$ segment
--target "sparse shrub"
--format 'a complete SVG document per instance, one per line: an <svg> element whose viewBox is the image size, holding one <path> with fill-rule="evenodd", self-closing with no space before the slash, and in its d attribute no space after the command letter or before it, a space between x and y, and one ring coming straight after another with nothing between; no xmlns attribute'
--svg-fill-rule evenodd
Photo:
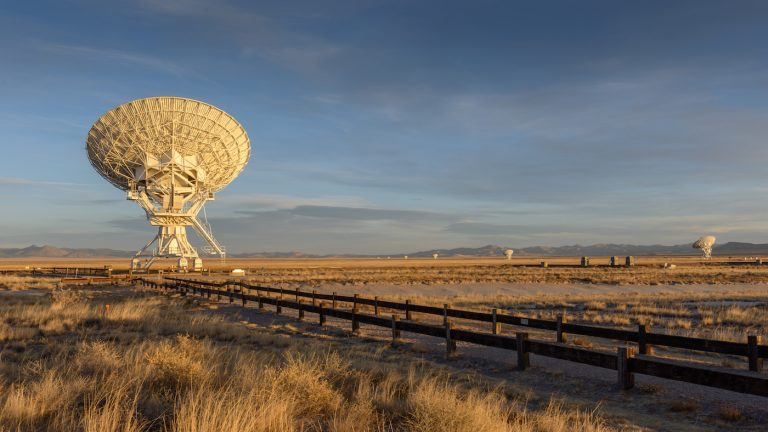
<svg viewBox="0 0 768 432"><path fill-rule="evenodd" d="M584 307L587 310L600 311L605 310L607 306L605 302L595 301L590 301L585 304Z"/></svg>
<svg viewBox="0 0 768 432"><path fill-rule="evenodd" d="M698 402L694 400L690 399L677 399L669 402L668 407L671 412L691 412L697 410L699 406Z"/></svg>
<svg viewBox="0 0 768 432"><path fill-rule="evenodd" d="M16 291L28 289L55 289L58 285L58 278L25 276L7 275L0 275L0 290Z"/></svg>
<svg viewBox="0 0 768 432"><path fill-rule="evenodd" d="M734 422L741 420L743 416L743 412L737 407L730 405L725 404L720 406L718 410L718 414L720 418L727 421Z"/></svg>
<svg viewBox="0 0 768 432"><path fill-rule="evenodd" d="M511 412L504 399L500 394L493 392L482 394L474 392L462 395L456 387L433 379L429 379L416 384L410 391L407 400L407 418L405 423L409 431L421 432L444 431L448 432L481 431L495 432L512 431L509 421Z"/></svg>
<svg viewBox="0 0 768 432"><path fill-rule="evenodd" d="M187 336L178 336L173 343L164 341L151 347L146 356L146 361L151 370L148 378L153 392L167 400L174 400L180 391L190 388L196 383L205 381L209 373L208 366L203 361L205 350L211 348L204 343L192 339Z"/></svg>

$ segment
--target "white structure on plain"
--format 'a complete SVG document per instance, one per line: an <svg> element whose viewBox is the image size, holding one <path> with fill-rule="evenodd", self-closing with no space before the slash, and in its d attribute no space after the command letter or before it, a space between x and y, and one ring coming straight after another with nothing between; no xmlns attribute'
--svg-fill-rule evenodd
<svg viewBox="0 0 768 432"><path fill-rule="evenodd" d="M514 252L512 249L508 249L506 250L505 251L505 255L507 258L507 260L511 260L512 256Z"/></svg>
<svg viewBox="0 0 768 432"><path fill-rule="evenodd" d="M192 226L206 243L205 251L225 258L225 248L216 241L207 222L198 220L197 215L204 208L204 204L239 175L246 165L250 156L250 142L244 129L236 120L225 112L204 102L176 97L154 97L135 100L121 105L106 113L94 123L87 136L86 147L89 160L99 174L119 189L127 192L127 199L135 201L145 212L150 224L158 227L158 234L137 253L132 261L132 268L149 268L158 257L178 257L180 268L202 269L202 262L195 248L191 246L187 238L186 227Z"/></svg>
<svg viewBox="0 0 768 432"><path fill-rule="evenodd" d="M437 253L433 253L433 259L436 260L438 259L439 254Z"/></svg>
<svg viewBox="0 0 768 432"><path fill-rule="evenodd" d="M692 247L696 249L702 250L703 258L707 259L711 258L712 250L713 246L717 239L713 236L703 236L693 243Z"/></svg>

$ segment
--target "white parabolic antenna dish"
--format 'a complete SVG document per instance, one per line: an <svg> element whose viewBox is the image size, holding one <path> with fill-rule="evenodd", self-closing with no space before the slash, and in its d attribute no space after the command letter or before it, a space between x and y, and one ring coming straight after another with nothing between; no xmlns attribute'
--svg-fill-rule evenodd
<svg viewBox="0 0 768 432"><path fill-rule="evenodd" d="M135 100L116 107L97 120L88 134L87 145L88 156L92 165L103 177L122 190L129 190L132 182L136 182L135 169L144 165L146 154L157 158L173 150L183 156L196 157L198 165L205 170L207 177L205 182L211 191L219 191L237 177L247 164L250 154L250 146L247 134L241 125L229 114L207 103L179 97L155 97Z"/></svg>
<svg viewBox="0 0 768 432"><path fill-rule="evenodd" d="M704 258L711 258L712 249L716 241L716 237L712 236L704 236L699 238L696 242L694 242L692 246L693 248L702 250Z"/></svg>
<svg viewBox="0 0 768 432"><path fill-rule="evenodd" d="M234 118L222 110L204 102L178 97L154 97L135 100L116 107L99 118L89 131L86 142L88 158L98 173L119 189L129 192L127 198L136 201L144 209L151 224L160 227L158 236L136 255L138 259L155 242L156 246L146 265L147 268L157 256L174 256L195 259L194 266L198 267L199 257L186 238L185 226L193 226L209 245L209 251L224 256L224 249L214 239L207 224L203 225L196 217L206 201L213 199L214 193L221 190L241 173L250 158L250 143L246 132Z"/></svg>

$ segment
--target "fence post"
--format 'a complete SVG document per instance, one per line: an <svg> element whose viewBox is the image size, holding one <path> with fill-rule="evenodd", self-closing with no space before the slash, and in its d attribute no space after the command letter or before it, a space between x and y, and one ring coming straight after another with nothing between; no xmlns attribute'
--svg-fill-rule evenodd
<svg viewBox="0 0 768 432"><path fill-rule="evenodd" d="M762 342L762 336L756 335L748 335L748 353L749 369L750 371L761 372L763 364L763 359L759 357L758 349L758 345Z"/></svg>
<svg viewBox="0 0 768 432"><path fill-rule="evenodd" d="M332 308L336 309L337 307L336 292L333 292L332 295ZM314 293L313 291L313 295L314 297Z"/></svg>
<svg viewBox="0 0 768 432"><path fill-rule="evenodd" d="M211 295L211 289L212 288L208 287L206 289L206 296L210 301Z"/></svg>
<svg viewBox="0 0 768 432"><path fill-rule="evenodd" d="M316 304L316 290L312 290L312 305L315 306Z"/></svg>
<svg viewBox="0 0 768 432"><path fill-rule="evenodd" d="M565 321L564 315L560 314L558 315L557 316L556 326L557 336L557 342L560 343L566 343L567 341L567 337L563 332L563 324Z"/></svg>
<svg viewBox="0 0 768 432"><path fill-rule="evenodd" d="M653 347L647 343L647 335L650 330L649 324L638 324L638 346L639 354L648 355L653 355Z"/></svg>
<svg viewBox="0 0 768 432"><path fill-rule="evenodd" d="M448 321L448 310L450 306L450 304L447 304L447 303L443 305L443 325L447 325Z"/></svg>
<svg viewBox="0 0 768 432"><path fill-rule="evenodd" d="M496 335L500 333L501 327L501 326L497 319L497 308L492 308L492 334Z"/></svg>
<svg viewBox="0 0 768 432"><path fill-rule="evenodd" d="M247 302L246 297L245 288L241 286L240 292L242 297L242 306L245 307Z"/></svg>
<svg viewBox="0 0 768 432"><path fill-rule="evenodd" d="M405 319L407 320L411 320L412 318L410 308L410 301L411 300L407 299L405 301Z"/></svg>
<svg viewBox="0 0 768 432"><path fill-rule="evenodd" d="M356 305L353 307L352 314L353 314L352 319L352 331L354 334L358 334L359 332L360 327L358 319L358 308Z"/></svg>
<svg viewBox="0 0 768 432"><path fill-rule="evenodd" d="M278 297L276 300L276 314L281 314L282 310L281 301L281 297Z"/></svg>
<svg viewBox="0 0 768 432"><path fill-rule="evenodd" d="M261 290L257 289L258 303L258 307L259 309L263 309L264 305L263 304L263 298L261 294Z"/></svg>
<svg viewBox="0 0 768 432"><path fill-rule="evenodd" d="M617 375L619 388L625 390L633 388L634 384L634 375L629 368L629 360L634 354L634 348L630 347L617 347Z"/></svg>
<svg viewBox="0 0 768 432"><path fill-rule="evenodd" d="M320 302L319 305L319 325L322 326L325 324L326 316L325 318L324 306L324 302Z"/></svg>
<svg viewBox="0 0 768 432"><path fill-rule="evenodd" d="M356 310L358 307L358 300L359 294L353 294L353 310Z"/></svg>
<svg viewBox="0 0 768 432"><path fill-rule="evenodd" d="M296 291L295 296L296 303L297 302L299 302L299 296L301 288L299 287L297 287L295 291Z"/></svg>
<svg viewBox="0 0 768 432"><path fill-rule="evenodd" d="M526 349L526 343L528 339L528 333L524 332L517 332L516 335L517 366L517 370L524 370L530 366L530 360L528 351Z"/></svg>
<svg viewBox="0 0 768 432"><path fill-rule="evenodd" d="M454 356L456 352L456 341L452 337L452 332L454 325L452 321L448 321L445 326L446 348L446 358L450 358Z"/></svg>
<svg viewBox="0 0 768 432"><path fill-rule="evenodd" d="M392 344L394 344L399 341L401 334L400 330L397 328L397 324L399 320L399 316L397 314L393 314L391 323L392 329Z"/></svg>
<svg viewBox="0 0 768 432"><path fill-rule="evenodd" d="M227 284L226 287L227 287L227 291L229 295L229 302L230 304L233 303L233 291L232 287Z"/></svg>
<svg viewBox="0 0 768 432"><path fill-rule="evenodd" d="M304 318L303 300L299 299L297 303L298 315L298 320L303 320Z"/></svg>
<svg viewBox="0 0 768 432"><path fill-rule="evenodd" d="M374 299L374 313L377 317L379 314L378 297L379 296L375 296Z"/></svg>

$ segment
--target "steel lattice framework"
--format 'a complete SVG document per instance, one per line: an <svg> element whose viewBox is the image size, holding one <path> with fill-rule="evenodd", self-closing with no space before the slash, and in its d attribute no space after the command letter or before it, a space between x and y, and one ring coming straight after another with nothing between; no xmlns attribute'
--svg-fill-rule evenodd
<svg viewBox="0 0 768 432"><path fill-rule="evenodd" d="M186 226L193 226L209 246L207 251L224 256L225 250L213 237L208 226L196 218L206 201L214 199L214 193L222 189L241 173L250 157L250 143L246 132L236 120L224 111L200 101L176 97L155 97L132 101L116 107L97 120L89 131L86 146L90 162L101 175L116 187L128 192L128 199L136 201L145 211L150 224L159 227L158 235L135 255L133 266L138 267L142 258L148 258L141 266L148 268L157 257L179 257L179 267L186 267L189 258L196 269L201 267L199 256L186 238ZM154 243L155 247L148 256L147 252Z"/></svg>

